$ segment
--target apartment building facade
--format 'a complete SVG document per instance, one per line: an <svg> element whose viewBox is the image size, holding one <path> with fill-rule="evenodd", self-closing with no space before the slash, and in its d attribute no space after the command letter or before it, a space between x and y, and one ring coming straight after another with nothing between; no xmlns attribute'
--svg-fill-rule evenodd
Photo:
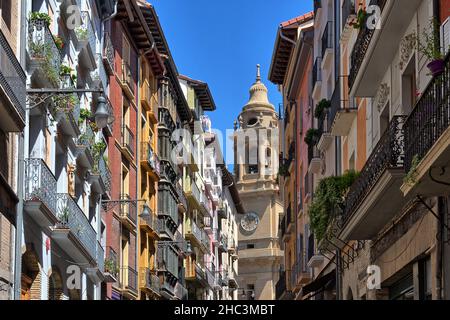
<svg viewBox="0 0 450 320"><path fill-rule="evenodd" d="M304 199L303 208L308 214L316 246L308 247L308 264L311 280L300 287L296 297L302 299L393 299L397 300L441 299L448 298L448 192L445 182L447 160L445 154L447 147L445 136L448 130L448 109L447 88L449 34L447 2L443 1L366 1L359 4L352 1L340 0L336 1L314 1L314 60L311 91L314 117L309 137L314 137L308 151L309 174L313 176L310 184L312 200ZM276 65L282 48L290 55L289 46L283 47L277 40L271 77L281 83L283 72L278 75ZM424 44L433 46L440 53L430 57L424 49ZM434 71L430 63L437 60L441 67ZM304 123L309 117L305 115L296 120ZM330 202L330 196L338 196Z"/></svg>
<svg viewBox="0 0 450 320"><path fill-rule="evenodd" d="M0 126L0 137L1 153L4 157L0 171L0 258L0 300L12 299L14 295L14 275L15 245L18 205L19 201L18 194L18 164L20 143L18 139L23 139L23 132L25 124L26 82L26 75L20 63L21 59L21 45L19 39L20 22L18 18L21 7L19 3L11 1L5 1L0 4L0 62L1 66L0 77L0 104L2 119Z"/></svg>
<svg viewBox="0 0 450 320"><path fill-rule="evenodd" d="M284 120L280 143L282 151L279 158L283 160L279 172L280 187L284 203L284 214L280 224L280 240L284 253L284 261L277 287L277 299L294 299L303 284L309 282L310 276L305 255L310 238L314 239L313 235L308 234L308 216L305 212L303 204L307 203L309 195L305 183L309 178L308 169L309 164L308 153L308 146L303 139L308 131L312 127L313 116L310 96L312 79L311 78L312 71L314 24L314 16L312 12L280 24L276 41L269 78L271 82L279 85L283 96Z"/></svg>
<svg viewBox="0 0 450 320"><path fill-rule="evenodd" d="M98 107L106 108L106 102L98 93L102 90L106 90L108 86L100 51L105 18L112 14L111 9L94 1L83 1L75 3L68 1L35 1L23 3L22 11L27 23L27 29L21 31L21 35L26 41L25 56L28 94L24 140L25 178L22 183L24 197L22 259L15 262L21 264L21 299L41 300L88 299L101 299L101 283L104 278L104 226L101 219L101 199L108 194L110 183L110 174L104 153L107 148L105 141L107 134L102 124L93 116ZM73 283L68 277L74 274L76 279Z"/></svg>

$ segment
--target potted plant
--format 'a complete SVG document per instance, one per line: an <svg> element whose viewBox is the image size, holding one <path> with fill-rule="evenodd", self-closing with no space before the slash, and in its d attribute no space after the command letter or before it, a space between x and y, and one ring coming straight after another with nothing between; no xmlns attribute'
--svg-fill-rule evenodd
<svg viewBox="0 0 450 320"><path fill-rule="evenodd" d="M59 36L54 36L54 40L56 45L59 50L62 50L63 49L65 44L64 43L63 39Z"/></svg>
<svg viewBox="0 0 450 320"><path fill-rule="evenodd" d="M421 40L419 36L417 42L418 51L427 57L430 62L427 66L431 72L434 77L438 76L444 72L445 68L445 63L444 58L443 49L440 45L440 34L435 30L439 30L439 24L435 18L430 21L430 25L423 30Z"/></svg>
<svg viewBox="0 0 450 320"><path fill-rule="evenodd" d="M329 109L331 106L331 101L326 99L322 99L317 105L315 109L315 118L320 119L321 119L324 114L325 110Z"/></svg>
<svg viewBox="0 0 450 320"><path fill-rule="evenodd" d="M43 21L47 27L49 27L51 23L51 18L48 14L39 12L32 12L29 18L30 22Z"/></svg>
<svg viewBox="0 0 450 320"><path fill-rule="evenodd" d="M87 109L81 109L80 112L80 114L78 123L81 127L81 124L85 122L87 120L92 118L92 116L93 116L91 111Z"/></svg>
<svg viewBox="0 0 450 320"><path fill-rule="evenodd" d="M352 25L354 29L358 29L358 30L362 29L365 24L367 20L368 14L366 10L362 7L358 10L356 17L356 21L351 23L351 27Z"/></svg>
<svg viewBox="0 0 450 320"><path fill-rule="evenodd" d="M311 146L317 143L320 135L319 130L314 128L312 128L307 131L304 139L305 143L309 146Z"/></svg>

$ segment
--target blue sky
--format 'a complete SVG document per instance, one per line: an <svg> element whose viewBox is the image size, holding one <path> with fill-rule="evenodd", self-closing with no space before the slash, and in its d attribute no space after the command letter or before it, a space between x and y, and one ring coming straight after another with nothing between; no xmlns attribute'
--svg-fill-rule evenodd
<svg viewBox="0 0 450 320"><path fill-rule="evenodd" d="M164 32L179 72L192 78L208 82L218 109L208 114L212 120L213 129L218 129L225 135L227 129L232 129L234 121L249 98L248 90L255 80L256 74L256 64L261 64L263 81L269 89L269 98L278 111L278 105L281 101L281 96L274 85L267 79L277 31L280 23L312 10L313 0L230 0L226 1L208 0L155 0L150 1L154 6L160 19Z"/></svg>

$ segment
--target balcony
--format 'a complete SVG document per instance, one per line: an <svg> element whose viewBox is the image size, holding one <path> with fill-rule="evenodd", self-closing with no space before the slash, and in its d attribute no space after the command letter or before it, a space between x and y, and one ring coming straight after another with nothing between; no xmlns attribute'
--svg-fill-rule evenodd
<svg viewBox="0 0 450 320"><path fill-rule="evenodd" d="M211 202L207 196L206 196L205 192L201 192L200 194L201 198L201 202L203 213L204 211L205 216L209 216L211 217L213 216L212 205L211 207Z"/></svg>
<svg viewBox="0 0 450 320"><path fill-rule="evenodd" d="M175 297L179 300L183 300L181 301L188 300L188 290L179 282L178 281L175 287Z"/></svg>
<svg viewBox="0 0 450 320"><path fill-rule="evenodd" d="M317 57L314 64L313 69L313 83L312 81L313 86L313 90L312 95L314 99L319 100L321 95L322 77L322 71L321 67L322 63L321 61L321 57Z"/></svg>
<svg viewBox="0 0 450 320"><path fill-rule="evenodd" d="M92 268L86 268L86 273L89 277L93 283L99 284L104 281L106 280L105 275L105 251L101 244L97 241L96 246L96 254L97 252L96 260L97 266Z"/></svg>
<svg viewBox="0 0 450 320"><path fill-rule="evenodd" d="M95 56L96 58L97 64L97 68L94 70L90 72L90 76L91 86L94 87L101 87L105 90L108 86L109 82L108 74L106 72L101 53L100 55L98 52Z"/></svg>
<svg viewBox="0 0 450 320"><path fill-rule="evenodd" d="M27 64L32 75L32 82L35 87L46 88L50 87L57 88L59 87L59 78L61 62L61 54L55 42L53 35L44 20L35 19L28 21L28 33Z"/></svg>
<svg viewBox="0 0 450 320"><path fill-rule="evenodd" d="M218 247L219 251L223 252L227 252L228 250L228 237L221 231L217 229L216 231L217 233L216 237L217 237L219 241L218 243Z"/></svg>
<svg viewBox="0 0 450 320"><path fill-rule="evenodd" d="M139 278L139 285L140 289L148 293L152 294L159 297L161 285L159 275L158 277L157 272L148 268L142 268L140 269Z"/></svg>
<svg viewBox="0 0 450 320"><path fill-rule="evenodd" d="M24 187L25 199L25 209L30 216L35 220L37 224L43 228L53 226L58 221L57 214L57 199L56 195L57 191L57 182L55 177L44 161L41 159L27 159L25 163L25 183Z"/></svg>
<svg viewBox="0 0 450 320"><path fill-rule="evenodd" d="M149 172L153 179L157 180L159 179L160 171L160 163L159 158L154 151L150 143L151 142L142 142L141 145L141 163L146 170Z"/></svg>
<svg viewBox="0 0 450 320"><path fill-rule="evenodd" d="M93 130L90 124L86 120L81 126L81 134L78 138L76 142L76 149L77 161L85 168L89 169L93 169L95 164L92 151L92 147L95 143L95 135Z"/></svg>
<svg viewBox="0 0 450 320"><path fill-rule="evenodd" d="M316 146L312 145L308 147L308 153L309 167L308 171L311 173L315 174L319 174L322 172L323 160L321 156L321 154L319 150Z"/></svg>
<svg viewBox="0 0 450 320"><path fill-rule="evenodd" d="M138 274L137 272L134 268L130 267L124 266L120 268L120 276L119 285L121 290L124 295L128 297L133 298L137 297L138 293Z"/></svg>
<svg viewBox="0 0 450 320"><path fill-rule="evenodd" d="M81 134L80 129L79 121L80 113L80 102L78 96L75 94L69 97L59 98L53 98L53 109L56 120L63 134L69 136L73 138L77 138ZM70 80L70 84L66 87L67 86L62 86L63 89L70 88L75 88L71 78L69 76Z"/></svg>
<svg viewBox="0 0 450 320"><path fill-rule="evenodd" d="M26 84L26 76L12 49L9 45L2 31L0 29L0 65L2 66L0 69L0 105L2 117L0 117L0 128L5 132L15 132L22 131L25 125Z"/></svg>
<svg viewBox="0 0 450 320"><path fill-rule="evenodd" d="M114 126L114 122L112 122L108 124L106 128L104 128L104 135L107 136L112 137L113 135ZM107 95L103 97L107 100L106 107L108 111L109 115L111 115L113 118L114 116L114 111L113 111L111 103Z"/></svg>
<svg viewBox="0 0 450 320"><path fill-rule="evenodd" d="M295 277L291 280L294 280L295 286L302 286L309 283L312 279L311 274L304 266L303 261L303 255L302 255L298 257L297 258L297 262L295 263L293 273L295 273Z"/></svg>
<svg viewBox="0 0 450 320"><path fill-rule="evenodd" d="M122 128L122 135L121 133L122 141L121 146L124 153L127 155L129 159L133 159L133 158L135 154L135 138L134 134L130 128L129 129L128 125L124 125Z"/></svg>
<svg viewBox="0 0 450 320"><path fill-rule="evenodd" d="M333 40L334 42L333 33L333 23L332 21L328 21L325 26L325 27L321 40L321 44L322 62L321 64L323 69L327 68L331 63L332 62L333 50Z"/></svg>
<svg viewBox="0 0 450 320"><path fill-rule="evenodd" d="M208 287L208 281L207 277L206 272L200 265L197 261L188 262L186 264L186 281L189 281L193 287L200 288L204 288Z"/></svg>
<svg viewBox="0 0 450 320"><path fill-rule="evenodd" d="M200 228L194 221L188 221L186 224L186 238L191 241L192 244L198 246L204 253L208 253L210 250L209 242L209 238L205 231Z"/></svg>
<svg viewBox="0 0 450 320"><path fill-rule="evenodd" d="M107 159L103 156L99 156L98 163L94 164L93 168L92 173L89 180L91 183L94 190L100 194L104 194L110 191L111 187L111 172L108 164L107 163Z"/></svg>
<svg viewBox="0 0 450 320"><path fill-rule="evenodd" d="M109 34L110 33L104 33L104 46L102 51L102 57L106 72L110 76L114 75L114 48L112 44L111 38Z"/></svg>
<svg viewBox="0 0 450 320"><path fill-rule="evenodd" d="M196 183L187 179L186 179L184 184L185 190L186 195L188 199L189 200L194 203L197 208L201 210L202 205L201 204L201 194L199 189Z"/></svg>
<svg viewBox="0 0 450 320"><path fill-rule="evenodd" d="M414 16L421 1L419 0L371 0L369 5L374 5L379 7L381 11L381 17L380 26L378 27L364 25L360 30L351 55L351 67L349 81L351 96L358 97L374 97L376 93L388 67L392 62L402 39Z"/></svg>
<svg viewBox="0 0 450 320"><path fill-rule="evenodd" d="M402 191L406 196L410 193L426 196L447 195L449 192L449 188L432 180L431 176L439 177L438 180L448 181L448 171L440 172L439 168L448 168L448 164L450 160L450 117L449 113L450 107L450 102L448 98L450 94L450 87L449 83L450 73L450 54L447 54L445 61L445 70L443 74L432 79L415 106L405 123L405 172L411 172L414 177L410 183L405 183L402 187Z"/></svg>
<svg viewBox="0 0 450 320"><path fill-rule="evenodd" d="M81 11L81 26L75 29L75 33L78 43L79 59L80 63L87 67L91 71L97 68L96 54L97 52L97 46L95 30L93 24L89 11Z"/></svg>
<svg viewBox="0 0 450 320"><path fill-rule="evenodd" d="M92 263L92 261L96 261L97 255L96 247L97 243L97 234L83 211L69 194L57 194L57 210L58 222L52 232L52 239L75 261L86 263Z"/></svg>
<svg viewBox="0 0 450 320"><path fill-rule="evenodd" d="M318 120L318 128L320 136L319 140L317 144L317 147L320 152L326 152L332 143L334 139L331 133L328 118L329 120L330 114L329 112L324 112L322 118L321 116Z"/></svg>
<svg viewBox="0 0 450 320"><path fill-rule="evenodd" d="M105 258L104 267L105 265L105 282L109 283L113 283L117 284L119 277L119 260L118 255L115 250L111 247L106 247Z"/></svg>
<svg viewBox="0 0 450 320"><path fill-rule="evenodd" d="M350 37L354 28L352 25L356 20L356 11L355 0L344 0L342 6L341 10L342 14L342 24L341 41L347 41Z"/></svg>
<svg viewBox="0 0 450 320"><path fill-rule="evenodd" d="M130 100L134 100L134 82L132 73L130 65L126 62L123 62L122 67L122 74L121 79L122 89L123 89Z"/></svg>
<svg viewBox="0 0 450 320"><path fill-rule="evenodd" d="M156 239L160 238L159 237L159 232L161 228L160 225L161 223L157 216L156 216L147 204L145 204L145 205L150 212L150 214L148 215L141 216L139 217L140 221L140 226L142 230L143 230ZM141 206L140 211L141 213L144 209L144 206Z"/></svg>
<svg viewBox="0 0 450 320"><path fill-rule="evenodd" d="M179 203L178 201L179 210L182 212L186 212L188 209L188 202L184 192L183 188L179 182L177 182L176 187L178 198Z"/></svg>
<svg viewBox="0 0 450 320"><path fill-rule="evenodd" d="M404 128L405 116L394 116L389 127L383 135L371 154L360 174L358 178L351 187L345 201L345 208L343 214L343 227L341 231L340 238L344 240L368 240L373 239L384 226L397 214L403 203L403 195L400 190L404 173L404 159L405 155L404 148Z"/></svg>
<svg viewBox="0 0 450 320"><path fill-rule="evenodd" d="M158 112L158 102L155 96L156 93L153 93L150 85L147 79L145 79L142 85L141 105L146 112L148 112L150 119L152 123L157 123L158 119L157 120Z"/></svg>
<svg viewBox="0 0 450 320"><path fill-rule="evenodd" d="M123 194L119 197L122 202L120 204L120 216L122 223L128 227L129 228L133 230L135 229L137 221L137 211L136 204L131 198L128 194Z"/></svg>
<svg viewBox="0 0 450 320"><path fill-rule="evenodd" d="M329 113L328 124L330 131L333 136L345 137L349 134L354 121L357 117L358 108L356 104L354 99L351 99L345 91L345 88L348 88L348 77L346 76L341 78L344 90L344 94L342 98L341 91L341 82L337 82L335 88L331 101L331 107Z"/></svg>

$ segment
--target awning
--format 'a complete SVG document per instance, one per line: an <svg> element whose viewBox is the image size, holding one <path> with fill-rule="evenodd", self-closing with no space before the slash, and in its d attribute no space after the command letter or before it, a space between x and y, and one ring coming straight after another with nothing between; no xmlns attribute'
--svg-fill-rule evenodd
<svg viewBox="0 0 450 320"><path fill-rule="evenodd" d="M321 290L325 290L328 285L334 281L335 281L336 277L336 270L333 270L327 274L316 279L307 285L304 286L302 290L303 295L306 295L312 292L315 292Z"/></svg>

